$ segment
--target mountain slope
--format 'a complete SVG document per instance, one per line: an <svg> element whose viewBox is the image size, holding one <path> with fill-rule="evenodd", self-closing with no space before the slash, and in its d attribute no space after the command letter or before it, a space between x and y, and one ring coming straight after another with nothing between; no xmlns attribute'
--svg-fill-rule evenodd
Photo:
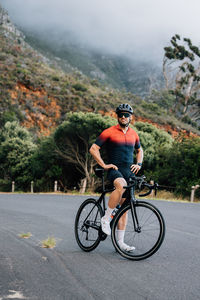
<svg viewBox="0 0 200 300"><path fill-rule="evenodd" d="M37 49L50 57L56 57L58 62L63 70L69 72L78 68L82 73L91 78L99 80L102 83L118 89L124 89L142 97L148 94L151 89L161 87L163 84L163 78L161 72L161 70L152 63L139 60L135 57L131 57L107 53L103 50L92 49L82 45L66 33L64 42L61 33L53 32L49 34L46 32L32 32L24 30L26 41Z"/></svg>
<svg viewBox="0 0 200 300"><path fill-rule="evenodd" d="M77 72L73 74L65 74L54 61L50 61L32 48L24 41L24 37L12 24L7 14L1 8L0 13L0 70L0 97L1 105L0 118L2 123L7 119L15 118L20 119L23 125L49 134L50 130L62 121L66 112L79 110L88 111L96 111L99 109L110 109L114 106L114 102L120 102L120 96L113 92L112 96L110 89L99 87L98 82L91 80Z"/></svg>

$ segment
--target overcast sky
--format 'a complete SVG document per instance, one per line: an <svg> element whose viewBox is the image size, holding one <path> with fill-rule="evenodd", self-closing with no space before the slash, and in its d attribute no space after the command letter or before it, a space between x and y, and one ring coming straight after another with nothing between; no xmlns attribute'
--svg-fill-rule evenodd
<svg viewBox="0 0 200 300"><path fill-rule="evenodd" d="M163 54L163 47L168 45L171 37L177 33L184 37L189 37L195 45L200 46L200 0L192 0L188 1L178 0L0 0L0 4L7 9L12 20L17 24L24 28L34 30L43 30L55 28L61 32L71 31L81 41L93 47L102 48L115 53L135 53L141 58L144 54L150 57L158 58L158 60L162 60Z"/></svg>

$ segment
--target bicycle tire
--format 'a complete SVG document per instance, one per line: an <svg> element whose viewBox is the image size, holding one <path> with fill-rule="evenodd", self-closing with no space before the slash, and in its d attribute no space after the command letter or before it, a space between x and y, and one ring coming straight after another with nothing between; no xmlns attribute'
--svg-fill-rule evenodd
<svg viewBox="0 0 200 300"><path fill-rule="evenodd" d="M135 260L140 260L145 259L149 257L155 253L160 247L164 239L165 233L165 224L164 219L160 211L153 205L149 203L142 201L137 201L135 205L136 213L138 220L139 225L138 230L141 232L136 232L134 228L133 219L131 211L131 204L129 204L120 210L115 217L112 225L111 236L113 244L119 254L128 259ZM128 214L127 223L125 231L124 241L127 245L135 247L135 250L129 252L122 249L120 247L117 240L117 229L120 218L126 213Z"/></svg>
<svg viewBox="0 0 200 300"><path fill-rule="evenodd" d="M101 240L101 233L100 235L101 229L101 218L103 215L103 211L101 206L97 203L95 199L91 198L89 198L84 201L79 208L75 220L75 229L74 227L76 240L78 244L81 249L87 252L94 250L99 244Z"/></svg>

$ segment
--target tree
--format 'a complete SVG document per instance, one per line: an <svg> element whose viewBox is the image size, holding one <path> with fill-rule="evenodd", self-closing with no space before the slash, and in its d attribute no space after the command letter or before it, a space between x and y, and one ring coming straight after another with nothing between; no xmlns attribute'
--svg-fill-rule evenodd
<svg viewBox="0 0 200 300"><path fill-rule="evenodd" d="M80 113L68 113L65 121L57 128L54 134L54 139L56 147L56 151L59 156L63 158L65 162L74 166L80 173L83 180L82 180L81 184L83 188L81 191L84 192L87 186L92 188L94 181L92 174L93 172L93 168L96 163L92 157L89 153L89 149L93 142L95 142L96 137L105 129L115 124L116 124L116 120L106 116L105 118L99 114L78 112Z"/></svg>
<svg viewBox="0 0 200 300"><path fill-rule="evenodd" d="M144 170L148 173L152 168L155 164L157 157L157 150L160 149L163 151L165 149L169 150L171 147L173 142L173 138L168 133L161 129L156 128L156 127L151 124L142 122L135 122L134 126L139 135L141 144L143 148L144 152Z"/></svg>
<svg viewBox="0 0 200 300"><path fill-rule="evenodd" d="M3 188L8 189L8 185L11 186L11 182L15 181L18 189L26 190L30 189L30 183L32 179L31 166L30 161L36 147L32 140L32 136L30 134L25 128L21 127L17 121L7 122L4 127L0 135L0 186Z"/></svg>
<svg viewBox="0 0 200 300"><path fill-rule="evenodd" d="M39 191L52 191L54 183L55 180L59 180L59 184L63 187L63 183L61 181L61 177L63 169L63 167L55 152L55 144L52 136L42 138L38 141L37 148L34 153L31 159L31 165L34 181L34 190Z"/></svg>
<svg viewBox="0 0 200 300"><path fill-rule="evenodd" d="M200 138L191 138L189 139L184 139L181 141L174 141L174 142L170 150L159 151L156 159L154 176L157 181L161 184L175 187L175 192L180 195L189 196L193 185L199 184L200 172ZM200 195L199 189L197 195Z"/></svg>
<svg viewBox="0 0 200 300"><path fill-rule="evenodd" d="M175 96L174 112L181 112L181 117L185 117L187 115L189 106L195 104L199 105L200 103L199 93L200 85L200 50L197 46L193 45L189 38L184 38L182 42L180 36L177 34L171 38L171 46L164 48L165 52L163 62L163 72L165 80L166 85L166 89L170 89L171 93ZM193 116L193 120L197 121L199 118L199 113L195 112Z"/></svg>

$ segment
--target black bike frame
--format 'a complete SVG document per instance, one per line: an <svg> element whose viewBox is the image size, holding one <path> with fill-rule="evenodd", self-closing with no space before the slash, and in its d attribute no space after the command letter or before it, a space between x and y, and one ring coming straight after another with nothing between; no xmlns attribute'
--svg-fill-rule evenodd
<svg viewBox="0 0 200 300"><path fill-rule="evenodd" d="M122 208L126 206L130 203L131 209L132 220L133 220L134 229L136 232L140 232L140 228L137 215L136 208L137 198L136 200L134 192L135 186L134 184L127 192L127 195L125 200L122 205L119 209L117 213L114 217L120 212ZM102 175L102 193L101 195L94 206L94 207L99 204L102 207L104 216L106 208L105 199L105 195L110 192L114 191L115 188L105 189L104 175L103 177ZM93 208L90 212L88 216L86 218L84 222L84 225L87 220L87 219L93 210L95 208ZM93 229L98 229L96 225L91 225L90 223L90 227L95 228ZM97 219L98 212L97 210L97 214L95 220ZM113 221L112 219L111 223Z"/></svg>

